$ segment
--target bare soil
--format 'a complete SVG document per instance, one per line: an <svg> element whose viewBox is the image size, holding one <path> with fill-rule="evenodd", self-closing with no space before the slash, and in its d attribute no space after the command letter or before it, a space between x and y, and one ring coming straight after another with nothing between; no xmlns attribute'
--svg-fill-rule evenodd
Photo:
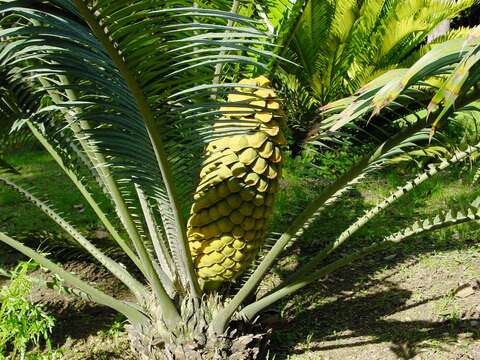
<svg viewBox="0 0 480 360"><path fill-rule="evenodd" d="M262 318L265 326L273 328L269 357L279 360L347 360L351 359L386 360L408 359L471 360L480 360L480 253L469 247L447 251L426 253L417 256L385 255L367 260L311 286ZM117 359L122 360L134 360L127 339L121 330L112 328L122 321L115 313L107 308L81 300L77 297L38 287L31 296L34 301L45 305L49 312L56 317L57 323L52 337L54 345L62 359L83 360ZM113 277L96 265L85 261L70 261L65 264L66 269L79 275L85 280L119 298L128 298L128 291Z"/></svg>
<svg viewBox="0 0 480 360"><path fill-rule="evenodd" d="M471 360L480 360L480 253L471 250L464 249L438 253L433 253L407 259L370 274L368 261L324 281L288 302L283 317L285 321L274 334L273 348L279 359L303 360L312 359L347 360L351 359L386 360L406 359Z"/></svg>

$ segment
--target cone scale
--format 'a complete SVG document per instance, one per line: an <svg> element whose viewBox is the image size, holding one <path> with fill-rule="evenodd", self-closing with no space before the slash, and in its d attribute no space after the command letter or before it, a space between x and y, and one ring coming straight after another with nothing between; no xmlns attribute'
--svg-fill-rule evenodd
<svg viewBox="0 0 480 360"><path fill-rule="evenodd" d="M278 182L281 175L282 155L281 148L286 142L278 122L280 114L280 105L273 90L269 89L270 81L261 75L259 78L241 80L240 84L262 88L238 88L228 96L228 103L220 110L225 114L223 120L216 125L216 131L230 124L238 126L248 126L251 130L241 134L220 138L208 144L206 148L206 157L200 173L200 180L194 196L194 202L191 209L187 232L195 269L205 288L214 288L226 281L232 281L242 273L254 259L263 243L267 226L272 214L275 194L278 190Z"/></svg>

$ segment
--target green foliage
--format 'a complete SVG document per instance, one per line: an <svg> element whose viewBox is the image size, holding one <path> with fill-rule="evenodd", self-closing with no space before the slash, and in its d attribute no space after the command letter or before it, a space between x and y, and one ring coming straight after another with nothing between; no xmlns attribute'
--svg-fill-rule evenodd
<svg viewBox="0 0 480 360"><path fill-rule="evenodd" d="M125 324L126 320L125 317L120 314L117 314L114 320L111 324L108 329L99 331L99 333L97 334L104 336L116 339L118 336L122 334L125 330Z"/></svg>
<svg viewBox="0 0 480 360"><path fill-rule="evenodd" d="M28 298L32 288L32 282L29 276L29 272L38 268L38 265L31 261L20 263L10 274L11 281L8 286L4 286L0 292L0 298L2 301L0 308L0 356L11 360L20 359L44 359L43 355L27 354L28 348L32 346L38 346L45 343L50 350L50 334L54 326L55 322L54 318L46 313L43 309L41 305L31 303Z"/></svg>
<svg viewBox="0 0 480 360"><path fill-rule="evenodd" d="M305 0L295 4L302 4L303 10L300 15L293 19L294 25L286 21L282 24L292 30L287 37L279 39L282 46L281 55L300 65L301 69L288 63L283 63L279 65L285 73L277 74L283 96L287 99L286 106L287 121L294 130L295 142L302 142L314 123L318 121L318 108L328 103L352 94L369 81L389 70L400 67L417 52L431 31L442 21L453 18L463 10L473 5L477 0L464 0L453 2L430 0L425 1L409 0L403 1L370 0L366 1L336 0Z"/></svg>
<svg viewBox="0 0 480 360"><path fill-rule="evenodd" d="M48 194L49 200L56 204L59 212L75 214L75 221L81 230L85 232L99 224L95 214L86 204L80 193L73 191L64 191L71 186L70 180L58 167L50 155L43 151L36 151L31 148L8 155L8 162L20 171L16 177L17 181L28 187L33 178L36 190L40 193ZM22 202L21 196L4 187L0 187L0 196L3 208L8 216L0 217L1 230L10 233L18 233L20 228L25 234L43 231L53 233L58 232L58 227L46 216L40 210L33 208L27 203ZM108 205L108 199L92 178L88 183L94 196L107 206L106 211L110 217L114 219L114 210ZM13 213L17 214L15 223L7 221ZM80 174L86 179L89 174L86 170Z"/></svg>
<svg viewBox="0 0 480 360"><path fill-rule="evenodd" d="M409 68L398 69L390 71L366 85L355 95L346 99L337 101L324 108L325 119L319 127L317 137L321 134L331 134L346 126L350 126L356 122L365 121L398 121L403 118L408 123L422 121L425 127L432 127L430 138L435 134L436 130L452 121L457 117L466 115L470 117L479 111L479 98L478 89L480 58L480 46L479 41L480 27L472 29L464 38L450 40L433 46L431 50L417 61ZM406 115L402 114L403 109L413 113Z"/></svg>
<svg viewBox="0 0 480 360"><path fill-rule="evenodd" d="M0 81L0 163L0 170L14 171L10 164L7 163L5 159L6 155L15 152L22 148L31 147L34 143L32 134L27 129L18 129L16 125L16 121L19 120L19 111L10 97L8 90L2 86Z"/></svg>
<svg viewBox="0 0 480 360"><path fill-rule="evenodd" d="M319 151L315 148L307 145L300 159L291 159L294 163L293 167L301 173L301 169L306 165L314 168L314 171L318 177L329 181L333 181L343 174L364 156L372 150L372 146L347 143L345 143L333 149L323 149Z"/></svg>

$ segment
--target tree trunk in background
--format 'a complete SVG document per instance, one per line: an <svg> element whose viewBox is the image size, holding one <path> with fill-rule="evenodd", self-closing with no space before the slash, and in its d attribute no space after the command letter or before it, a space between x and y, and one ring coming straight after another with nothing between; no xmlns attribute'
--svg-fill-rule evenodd
<svg viewBox="0 0 480 360"><path fill-rule="evenodd" d="M478 25L480 25L480 4L477 4L468 9L464 10L458 17L452 20L452 28L467 27L472 27Z"/></svg>

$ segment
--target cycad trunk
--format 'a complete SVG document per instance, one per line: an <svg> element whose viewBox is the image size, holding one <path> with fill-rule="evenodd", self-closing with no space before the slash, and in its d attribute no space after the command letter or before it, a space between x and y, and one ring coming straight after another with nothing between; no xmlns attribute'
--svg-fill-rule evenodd
<svg viewBox="0 0 480 360"><path fill-rule="evenodd" d="M145 327L130 324L127 328L132 347L140 360L254 360L258 358L267 338L265 334L250 334L243 332L241 328L246 324L238 322L224 334L219 336L211 334L208 330L208 325L212 315L212 311L219 305L213 296L209 300L201 301L197 299L190 299L182 305L182 320L174 330L168 329L162 320L160 309L151 306L149 311L152 321L149 326Z"/></svg>

